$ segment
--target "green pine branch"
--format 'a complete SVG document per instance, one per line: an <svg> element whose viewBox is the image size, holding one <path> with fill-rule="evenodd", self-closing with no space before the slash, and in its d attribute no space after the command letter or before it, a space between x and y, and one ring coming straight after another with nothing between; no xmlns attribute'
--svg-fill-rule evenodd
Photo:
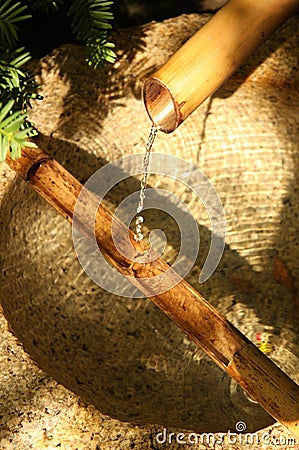
<svg viewBox="0 0 299 450"><path fill-rule="evenodd" d="M13 0L6 0L0 8L0 40L1 44L0 51L0 162L4 161L8 152L12 158L20 157L22 147L32 147L36 145L31 142L27 142L27 138L36 135L37 133L33 126L27 119L26 109L30 103L30 99L39 97L36 91L38 87L32 74L27 71L22 71L21 67L30 60L30 53L24 52L24 48L13 50L18 40L18 27L16 24L32 17L28 14L24 14L27 6Z"/></svg>
<svg viewBox="0 0 299 450"><path fill-rule="evenodd" d="M108 41L107 30L112 28L110 21L113 20L113 15L110 10L110 6L114 3L112 1L100 0L74 0L69 10L69 15L73 17L72 24L73 29L78 39L86 43L87 47L87 63L95 68L101 65L106 61L113 63L115 60L116 56L113 50L114 44Z"/></svg>
<svg viewBox="0 0 299 450"><path fill-rule="evenodd" d="M12 98L15 102L15 108L25 111L30 104L30 99L40 99L43 98L36 93L39 86L36 82L34 76L31 72L22 70L21 67L29 61L31 57L29 52L25 52L24 48L20 48L11 53L8 50L0 52L0 102L5 103Z"/></svg>
<svg viewBox="0 0 299 450"><path fill-rule="evenodd" d="M20 48L12 52L6 50L2 50L0 56L0 161L3 162L8 151L13 159L20 156L22 147L32 147L33 143L28 143L26 138L35 136L37 132L32 124L28 121L26 112L31 99L41 99L42 97L37 94L38 85L35 80L34 75L28 71L24 71L20 68L31 58L29 52L24 52L24 48Z"/></svg>
<svg viewBox="0 0 299 450"><path fill-rule="evenodd" d="M88 39L86 47L87 47L87 61L89 65L95 68L103 64L103 61L106 61L110 63L114 63L116 56L113 50L115 46L114 44L108 41L106 35L101 36L103 37L97 38L92 38Z"/></svg>
<svg viewBox="0 0 299 450"><path fill-rule="evenodd" d="M30 53L25 51L23 47L15 48L18 41L18 23L31 18L31 14L26 14L27 5L20 1L14 0L5 0L0 7L0 162L4 161L8 152L12 158L20 157L22 147L32 147L36 145L26 139L37 134L33 124L27 120L27 109L31 99L41 99L42 97L37 94L38 86L32 73L21 68L31 59ZM86 44L88 64L95 68L107 61L111 63L115 61L116 56L113 50L114 46L108 39L108 31L111 27L112 14L110 8L112 1L100 0L73 0L68 12L72 17L72 26L77 38ZM51 10L56 10L63 4L63 0L27 0L32 10L38 9L47 12Z"/></svg>
<svg viewBox="0 0 299 450"><path fill-rule="evenodd" d="M13 112L14 100L11 99L6 105L0 104L0 162L5 161L8 152L13 159L21 157L21 151L23 147L37 147L34 143L27 140L27 138L37 135L37 133L33 126L27 123L26 125L27 114L19 111Z"/></svg>
<svg viewBox="0 0 299 450"><path fill-rule="evenodd" d="M15 0L6 0L4 4L0 8L0 36L1 46L4 47L9 46L7 47L13 48L18 40L18 28L16 24L21 21L31 18L31 14L22 14L27 9L27 5L21 6L21 1L14 3Z"/></svg>

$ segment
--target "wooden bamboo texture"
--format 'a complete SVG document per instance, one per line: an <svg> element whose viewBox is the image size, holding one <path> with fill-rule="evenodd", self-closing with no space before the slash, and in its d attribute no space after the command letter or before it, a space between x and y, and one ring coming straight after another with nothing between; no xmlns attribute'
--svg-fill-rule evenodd
<svg viewBox="0 0 299 450"><path fill-rule="evenodd" d="M299 387L282 371L243 335L193 288L184 279L179 279L177 274L160 258L147 264L133 263L116 249L112 236L111 229L113 213L101 203L96 214L94 230L97 242L106 258L123 274L130 276L130 280L142 291L225 371L239 383L266 411L290 430L295 436L299 437ZM75 206L82 187L78 180L56 161L40 149L24 148L20 159L12 160L8 155L7 163L39 194L71 223ZM142 279L164 274L168 271L163 280L165 286L175 278L180 283L161 294L155 295L154 287L150 292ZM84 219L89 214L90 206L99 203L91 192L86 191L85 196L86 209L82 217L82 232L89 236L94 231L86 228ZM127 227L117 220L116 231L125 242L127 238ZM131 232L130 237L138 255L146 248L135 241Z"/></svg>
<svg viewBox="0 0 299 450"><path fill-rule="evenodd" d="M171 132L181 124L200 104L212 94L235 72L248 56L264 43L272 33L282 25L299 7L299 0L270 0L266 1L254 0L230 0L217 14L192 37L171 57L167 63L156 72L144 84L144 103L152 122L164 132Z"/></svg>

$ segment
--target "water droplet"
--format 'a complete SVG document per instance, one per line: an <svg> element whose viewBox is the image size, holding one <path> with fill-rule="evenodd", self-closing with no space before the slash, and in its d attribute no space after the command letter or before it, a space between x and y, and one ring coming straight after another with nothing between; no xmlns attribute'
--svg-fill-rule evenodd
<svg viewBox="0 0 299 450"><path fill-rule="evenodd" d="M139 224L144 222L144 220L143 216L137 216L136 219L136 224Z"/></svg>

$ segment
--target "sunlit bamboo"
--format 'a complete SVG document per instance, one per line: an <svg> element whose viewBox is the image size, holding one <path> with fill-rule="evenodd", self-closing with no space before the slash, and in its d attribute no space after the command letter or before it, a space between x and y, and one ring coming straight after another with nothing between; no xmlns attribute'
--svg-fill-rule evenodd
<svg viewBox="0 0 299 450"><path fill-rule="evenodd" d="M167 63L156 72L144 84L144 103L153 124L165 132L172 132L206 99L218 89L239 67L245 60L252 53L299 8L299 0L231 0L217 13L171 57Z"/></svg>

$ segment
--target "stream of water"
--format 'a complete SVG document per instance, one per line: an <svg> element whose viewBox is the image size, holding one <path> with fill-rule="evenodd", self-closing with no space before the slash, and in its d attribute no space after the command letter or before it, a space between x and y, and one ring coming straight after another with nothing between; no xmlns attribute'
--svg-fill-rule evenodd
<svg viewBox="0 0 299 450"><path fill-rule="evenodd" d="M134 237L135 241L139 242L143 240L142 228L142 224L144 221L144 217L139 213L143 210L144 204L145 192L147 187L148 169L150 159L150 155L158 130L158 128L153 125L151 128L149 136L146 145L146 149L144 158L143 163L142 172L142 176L140 190L139 200L137 208L137 215L135 221L135 232Z"/></svg>

